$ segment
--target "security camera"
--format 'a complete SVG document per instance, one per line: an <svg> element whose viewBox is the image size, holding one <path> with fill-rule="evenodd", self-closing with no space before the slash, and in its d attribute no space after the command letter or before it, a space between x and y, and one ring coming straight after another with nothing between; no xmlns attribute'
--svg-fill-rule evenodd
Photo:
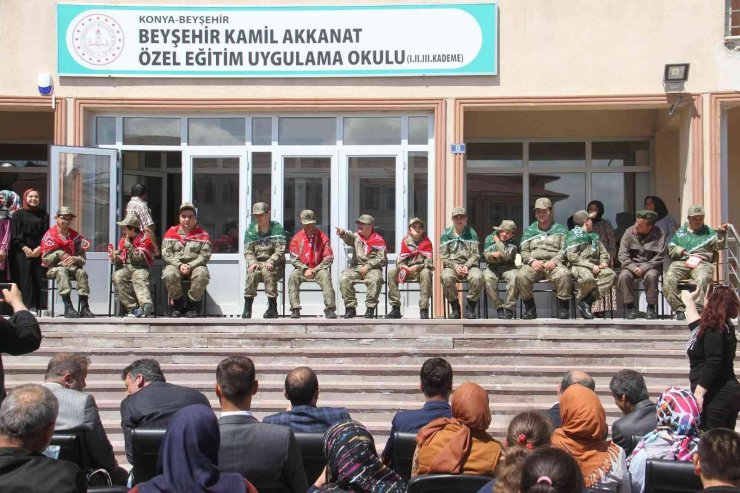
<svg viewBox="0 0 740 493"><path fill-rule="evenodd" d="M40 95L45 96L51 95L53 91L53 83L52 78L50 73L38 73L37 84Z"/></svg>

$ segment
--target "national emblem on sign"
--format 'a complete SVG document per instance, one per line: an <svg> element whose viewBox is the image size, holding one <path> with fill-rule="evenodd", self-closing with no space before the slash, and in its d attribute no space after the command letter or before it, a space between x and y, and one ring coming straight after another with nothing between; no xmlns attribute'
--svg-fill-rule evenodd
<svg viewBox="0 0 740 493"><path fill-rule="evenodd" d="M122 52L124 44L124 37L122 29L116 20L106 15L98 14L93 14L83 17L74 27L71 40L74 51L82 60L93 65L106 65L117 59Z"/></svg>

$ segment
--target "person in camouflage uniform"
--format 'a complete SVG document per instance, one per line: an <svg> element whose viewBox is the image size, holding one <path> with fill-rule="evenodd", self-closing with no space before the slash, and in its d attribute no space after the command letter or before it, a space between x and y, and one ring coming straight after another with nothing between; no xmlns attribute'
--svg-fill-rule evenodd
<svg viewBox="0 0 740 493"><path fill-rule="evenodd" d="M289 249L291 261L294 269L289 278L288 288L292 319L300 318L300 287L303 282L312 281L318 284L322 291L325 307L324 312L327 319L337 319L336 311L335 292L333 288L330 269L334 259L334 255L327 235L316 226L316 216L313 210L305 210L301 212L300 219L303 229L292 238Z"/></svg>
<svg viewBox="0 0 740 493"><path fill-rule="evenodd" d="M154 311L149 285L150 275L149 270L154 259L155 247L148 234L141 230L139 221L135 215L130 214L117 224L122 227L122 236L117 249L109 249L108 255L112 264L118 268L113 275L112 282L118 294L120 302L129 317L153 317Z"/></svg>
<svg viewBox="0 0 740 493"><path fill-rule="evenodd" d="M688 210L687 222L675 232L668 246L668 255L672 261L664 277L664 293L678 320L685 320L685 306L680 296L679 283L690 280L694 282L703 292L714 277L715 269L714 263L718 260L719 251L725 247L727 224L725 223L714 229L704 224L705 210L702 205L691 205ZM697 301L697 305L700 309L703 301L703 296Z"/></svg>
<svg viewBox="0 0 740 493"><path fill-rule="evenodd" d="M165 264L162 276L169 298L173 303L173 308L169 315L173 317L185 316L191 318L199 316L199 309L200 301L210 281L210 277L207 264L211 256L211 244L209 234L197 225L196 210L194 204L186 202L179 207L179 225L172 226L165 234L162 243L162 258ZM190 277L190 287L187 295L183 295L182 284L182 279Z"/></svg>
<svg viewBox="0 0 740 493"><path fill-rule="evenodd" d="M367 288L365 318L374 318L383 281L383 267L387 264L385 240L374 229L374 218L367 214L363 214L356 220L357 232L353 232L337 227L336 232L346 245L352 248L350 264L340 277L340 289L346 309L344 318L354 318L356 314L357 299L354 283L364 282Z"/></svg>
<svg viewBox="0 0 740 493"><path fill-rule="evenodd" d="M47 277L55 280L58 292L62 299L65 307L64 318L91 318L95 315L90 311L88 300L90 292L87 273L83 268L86 262L86 251L90 245L88 240L70 227L70 223L76 216L70 207L60 207L55 217L56 225L51 227L43 236L41 242L41 249L42 265L48 268ZM78 313L71 303L70 296L71 290L70 277L74 277L77 282L77 288L80 304L80 312Z"/></svg>
<svg viewBox="0 0 740 493"><path fill-rule="evenodd" d="M558 319L569 319L569 303L572 296L572 280L570 272L565 265L565 255L563 249L565 238L568 232L564 226L554 222L552 203L550 199L542 197L535 201L535 213L536 221L531 224L524 233L520 245L520 251L522 259L522 264L517 274L517 290L525 306L524 319L536 319L537 315L533 289L534 283L545 278L552 283L557 294L558 302Z"/></svg>
<svg viewBox="0 0 740 493"><path fill-rule="evenodd" d="M487 266L483 272L484 283L491 305L496 308L498 319L513 319L515 310L517 293L516 288L516 279L517 269L515 261L518 250L518 244L514 236L516 229L516 224L510 220L503 220L498 228L494 228L493 232L486 238L484 245L484 256ZM498 291L498 285L501 279L506 283L506 290L505 301L501 300Z"/></svg>
<svg viewBox="0 0 740 493"><path fill-rule="evenodd" d="M608 252L597 234L593 232L592 217L584 210L579 210L572 216L576 225L567 235L565 241L565 253L568 261L571 266L571 273L578 289L576 297L578 307L584 319L593 319L594 315L591 311L592 304L598 299L611 295L611 290L617 279L615 272L609 268L610 257Z"/></svg>
<svg viewBox="0 0 740 493"><path fill-rule="evenodd" d="M461 316L461 308L458 300L457 283L467 280L469 287L464 315L466 319L477 319L476 308L483 286L483 276L479 266L480 254L477 234L472 227L467 225L467 216L465 208L457 207L452 210L453 226L449 227L442 233L440 241L440 256L443 267L441 278L444 295L450 304L450 313L447 318L458 320Z"/></svg>
<svg viewBox="0 0 740 493"><path fill-rule="evenodd" d="M284 275L285 253L285 233L281 224L276 221L271 220L269 205L263 202L258 202L253 205L252 214L254 220L246 231L244 238L244 253L247 265L247 277L244 295L244 310L241 318L252 318L252 305L257 292L258 283L263 282L268 300L268 307L262 318L278 318L277 303L278 290L277 285Z"/></svg>
<svg viewBox="0 0 740 493"><path fill-rule="evenodd" d="M410 219L408 233L401 242L401 249L396 266L388 273L388 298L392 308L391 312L387 314L386 318L403 318L400 309L400 295L399 284L411 280L417 280L420 286L419 303L421 319L429 319L429 305L433 284L433 247L431 241L424 231L424 223L419 217Z"/></svg>

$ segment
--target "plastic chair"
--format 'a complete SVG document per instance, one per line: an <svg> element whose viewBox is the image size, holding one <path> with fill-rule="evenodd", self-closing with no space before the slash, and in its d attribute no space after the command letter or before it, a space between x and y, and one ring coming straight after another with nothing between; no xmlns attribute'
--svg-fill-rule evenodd
<svg viewBox="0 0 740 493"><path fill-rule="evenodd" d="M150 480L157 475L157 467L159 456L160 447L166 431L165 429L132 429L133 478L133 485Z"/></svg>
<svg viewBox="0 0 740 493"><path fill-rule="evenodd" d="M309 484L312 484L322 473L326 465L326 460L324 452L324 433L306 433L296 432L294 435L300 451L304 468Z"/></svg>
<svg viewBox="0 0 740 493"><path fill-rule="evenodd" d="M416 448L416 440L417 434L410 432L401 432L395 431L392 437L393 443L393 447L390 453L390 465L393 470L401 476L404 480L408 482L411 476L413 458Z"/></svg>
<svg viewBox="0 0 740 493"><path fill-rule="evenodd" d="M488 476L466 475L440 474L430 474L412 478L408 483L407 493L475 493L494 478Z"/></svg>
<svg viewBox="0 0 740 493"><path fill-rule="evenodd" d="M694 493L702 490L703 486L700 479L694 472L694 466L692 462L676 461L653 459L648 459L646 464L645 481L645 493Z"/></svg>

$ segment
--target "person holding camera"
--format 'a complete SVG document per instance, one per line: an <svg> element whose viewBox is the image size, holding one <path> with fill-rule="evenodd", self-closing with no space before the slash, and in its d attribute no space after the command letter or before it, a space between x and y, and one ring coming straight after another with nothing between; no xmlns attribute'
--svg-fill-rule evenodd
<svg viewBox="0 0 740 493"><path fill-rule="evenodd" d="M20 355L29 353L38 349L42 338L38 322L34 315L28 310L23 302L21 292L16 284L2 283L0 289L5 303L12 308L14 314L8 318L0 317L0 353L7 353L13 355ZM4 376L2 361L0 356L0 404L5 397Z"/></svg>
<svg viewBox="0 0 740 493"><path fill-rule="evenodd" d="M740 395L740 385L735 374L734 362L737 346L736 332L731 320L738 317L740 302L736 293L731 287L713 283L708 287L703 310L700 316L697 309L697 300L703 294L700 285L692 291L681 290L681 296L686 308L686 315L691 335L687 350L690 366L689 377L692 391L697 399L702 416L702 426L704 430L723 428L735 429L739 409Z"/></svg>

